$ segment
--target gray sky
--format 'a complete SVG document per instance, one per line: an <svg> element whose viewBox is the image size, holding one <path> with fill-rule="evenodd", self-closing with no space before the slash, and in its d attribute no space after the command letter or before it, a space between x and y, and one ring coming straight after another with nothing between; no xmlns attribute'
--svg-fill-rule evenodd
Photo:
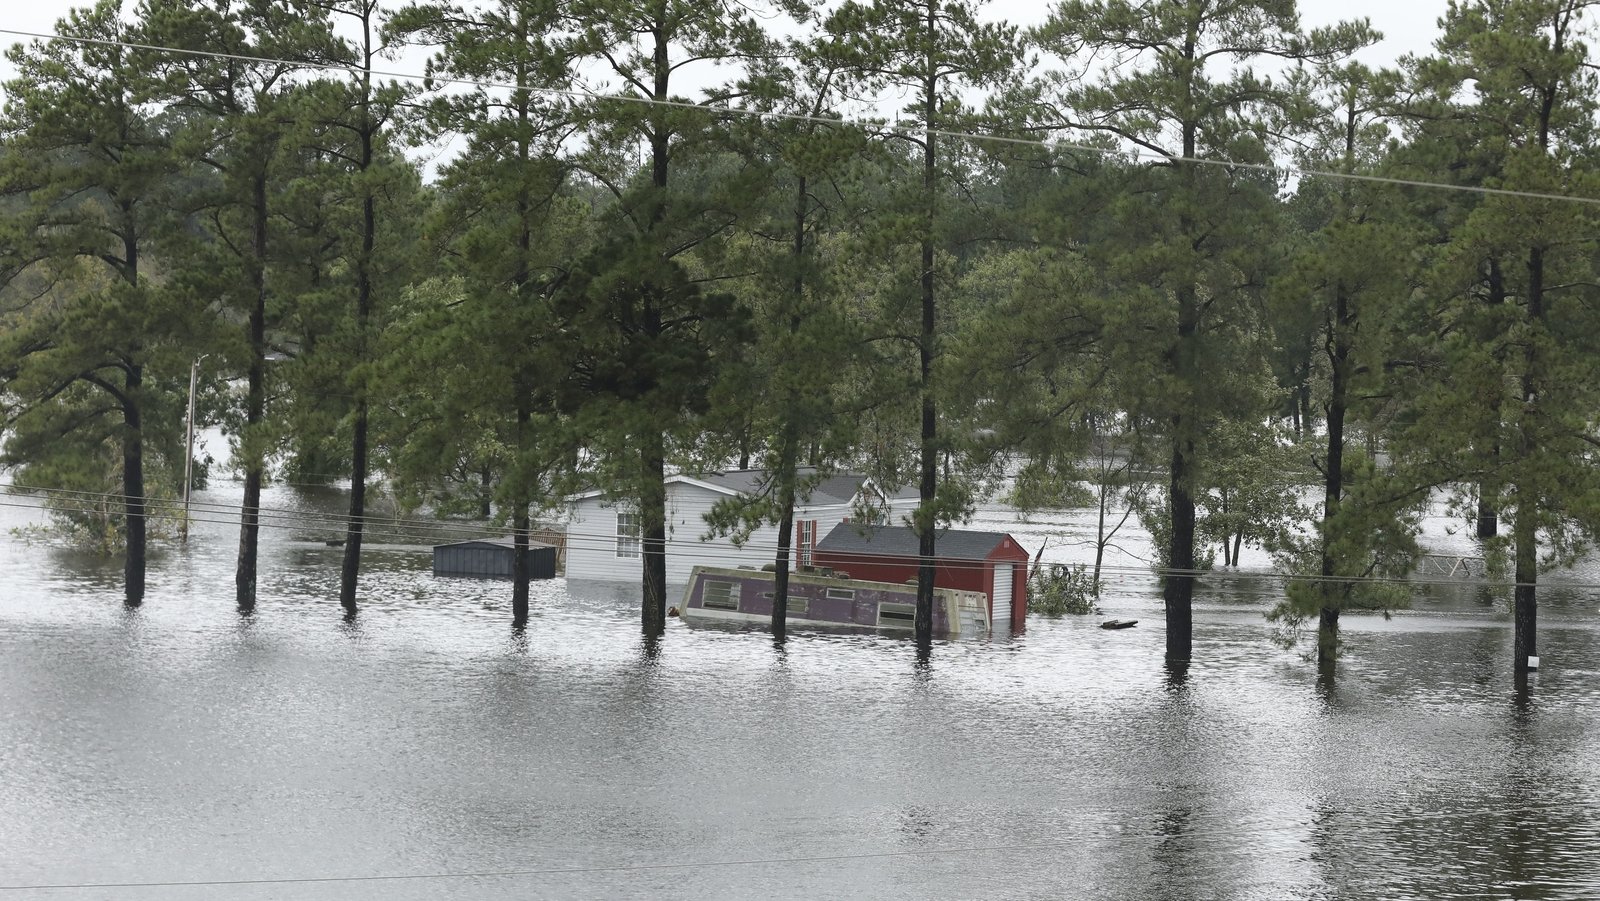
<svg viewBox="0 0 1600 901"><path fill-rule="evenodd" d="M1380 65L1390 63L1403 54L1427 52L1436 32L1436 20L1444 11L1446 0L1301 0L1302 21L1309 26L1325 25L1343 19L1366 17L1385 37L1381 43L1363 53L1361 58L1370 64ZM51 32L56 22L75 6L88 5L84 0L4 0L0 5L0 27L33 32ZM1052 4L1040 0L993 0L989 8L992 15L1021 24L1031 24L1041 20ZM13 71L6 62L0 60L0 79L10 78ZM420 68L420 64L395 63L395 67L407 71ZM0 45L8 46L18 39L0 34ZM135 0L125 0L130 9Z"/></svg>

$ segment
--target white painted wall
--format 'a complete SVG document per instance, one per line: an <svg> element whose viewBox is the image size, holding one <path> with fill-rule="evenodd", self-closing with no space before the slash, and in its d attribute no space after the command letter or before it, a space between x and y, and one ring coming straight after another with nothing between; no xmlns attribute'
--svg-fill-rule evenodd
<svg viewBox="0 0 1600 901"><path fill-rule="evenodd" d="M704 515L725 495L694 485L670 482L667 486L668 525L667 580L670 585L685 585L694 565L752 566L757 568L773 561L778 541L776 526L765 526L755 531L742 547L736 548L728 537L701 540L707 529ZM567 524L566 578L576 580L641 581L642 559L616 557L616 513L632 509L626 501L620 508L615 500L593 497L574 502ZM796 518L816 519L818 541L836 525L851 515L848 505L797 508ZM895 510L896 516L907 511Z"/></svg>

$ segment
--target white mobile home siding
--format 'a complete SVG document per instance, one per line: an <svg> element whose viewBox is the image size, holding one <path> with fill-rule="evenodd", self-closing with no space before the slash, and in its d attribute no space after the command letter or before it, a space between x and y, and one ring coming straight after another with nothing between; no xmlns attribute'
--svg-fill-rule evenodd
<svg viewBox="0 0 1600 901"><path fill-rule="evenodd" d="M767 525L755 531L743 547L736 548L726 536L702 541L708 527L704 517L716 502L728 496L697 485L675 482L667 484L668 536L666 578L670 585L685 585L694 565L751 566L758 568L773 561L777 544L777 527ZM567 527L566 575L568 579L638 582L642 576L641 557L619 558L616 553L617 512L632 510L631 502L619 507L615 500L590 496L574 502ZM796 519L816 520L818 539L851 515L849 505L797 507Z"/></svg>

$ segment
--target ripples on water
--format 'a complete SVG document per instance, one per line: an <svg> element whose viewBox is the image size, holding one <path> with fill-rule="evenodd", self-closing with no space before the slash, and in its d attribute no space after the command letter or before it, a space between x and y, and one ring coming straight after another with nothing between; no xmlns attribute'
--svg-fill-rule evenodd
<svg viewBox="0 0 1600 901"><path fill-rule="evenodd" d="M1593 603L1579 588L1551 592L1540 623L1546 669L1519 693L1509 673L1510 633L1503 609L1469 591L1440 591L1393 620L1347 618L1353 645L1334 686L1268 639L1259 580L1218 578L1197 615L1196 664L1184 675L1163 669L1160 603L1153 584L1119 583L1105 614L1142 620L1131 632L1102 632L1089 620L1035 621L1019 639L939 645L925 667L900 638L795 634L780 651L764 634L673 626L655 649L641 645L633 586L535 583L532 622L520 637L509 633L506 583L434 579L422 554L380 550L368 559L358 623L341 623L336 604L339 551L274 533L263 554L260 612L246 620L232 612L233 531L213 524L155 561L147 605L132 614L119 605L117 565L0 539L0 885L581 869L526 877L40 892L46 898L1156 898L1589 898L1600 896L1600 769L1592 742L1600 701Z"/></svg>

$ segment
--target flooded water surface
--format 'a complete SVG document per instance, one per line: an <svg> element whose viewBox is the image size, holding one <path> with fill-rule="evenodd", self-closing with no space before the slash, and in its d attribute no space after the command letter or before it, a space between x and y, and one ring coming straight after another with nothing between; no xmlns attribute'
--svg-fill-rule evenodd
<svg viewBox="0 0 1600 901"><path fill-rule="evenodd" d="M937 645L925 666L901 638L796 634L780 649L764 633L694 629L676 621L656 647L641 643L634 584L535 583L532 619L523 635L510 632L507 583L435 578L419 552L381 549L368 556L359 621L343 623L337 605L339 552L292 528L266 530L258 613L242 619L231 600L235 531L222 521L198 524L188 548L164 547L153 562L147 604L132 613L121 606L119 565L0 533L0 898L207 899L842 898L1417 899L1600 898L1600 607L1584 568L1541 593L1542 673L1515 685L1505 604L1475 586L1440 586L1393 619L1346 617L1352 647L1331 685L1297 654L1274 645L1263 617L1273 585L1247 572L1209 578L1197 608L1194 665L1184 673L1164 668L1160 597L1153 579L1120 569L1102 605L1105 616L1141 620L1132 631L1101 631L1097 618L1033 619L1022 637ZM326 510L336 499L275 489L266 504L286 509ZM991 510L978 527L1006 527L1035 548L1042 529ZM0 507L0 527L39 520L38 510Z"/></svg>

